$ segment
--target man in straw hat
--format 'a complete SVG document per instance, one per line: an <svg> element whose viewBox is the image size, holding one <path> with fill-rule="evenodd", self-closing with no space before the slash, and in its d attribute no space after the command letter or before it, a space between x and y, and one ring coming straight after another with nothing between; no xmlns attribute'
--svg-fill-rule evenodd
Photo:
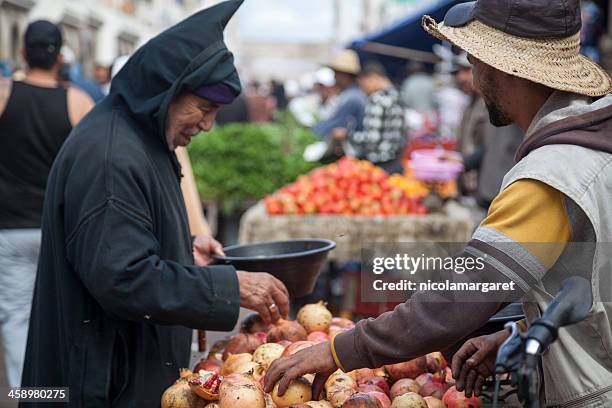
<svg viewBox="0 0 612 408"><path fill-rule="evenodd" d="M428 32L465 50L474 66L474 82L486 101L491 121L497 127L515 122L526 135L516 154L517 163L506 176L501 191L492 204L487 217L475 232L462 257L473 255L485 261L482 273L467 273L453 279L469 279L470 274L485 281L510 280L518 288L510 297L473 295L473 302L439 302L439 295L418 291L405 303L375 319L360 321L354 329L337 335L330 343L321 343L287 358L276 360L269 369L266 380L267 390L279 379L282 392L292 377L311 372L319 372L314 382L316 396L326 377L337 368L347 371L403 361L439 349L444 349L478 329L511 298L519 295L525 300L524 309L528 323L538 317L558 291L561 280L570 275L581 275L591 280L593 304L586 320L559 331L557 340L542 356L545 405L571 407L612 407L612 305L611 301L612 183L612 112L612 80L599 66L579 54L580 1L522 0L481 0L452 7L441 24L426 16L423 23ZM486 376L490 375L497 349L509 333L503 332L470 340L454 355L452 366L458 388L478 394Z"/></svg>

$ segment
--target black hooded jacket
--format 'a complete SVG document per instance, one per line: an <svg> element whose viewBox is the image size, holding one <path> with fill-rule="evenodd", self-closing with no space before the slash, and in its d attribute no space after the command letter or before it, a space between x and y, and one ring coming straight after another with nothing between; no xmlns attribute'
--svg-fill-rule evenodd
<svg viewBox="0 0 612 408"><path fill-rule="evenodd" d="M113 81L111 92L73 131L59 153L50 174L43 213L43 238L32 309L22 386L69 387L70 407L159 407L162 392L178 378L178 369L189 364L192 329L231 330L236 322L239 310L239 286L234 268L224 266L198 267L193 265L190 233L180 186L180 167L175 155L166 144L164 127L169 104L177 94L221 81L239 93L240 85L231 54L223 44L223 29L242 1L229 1L199 12L151 40L136 52ZM38 406L34 403L21 403L23 407Z"/></svg>

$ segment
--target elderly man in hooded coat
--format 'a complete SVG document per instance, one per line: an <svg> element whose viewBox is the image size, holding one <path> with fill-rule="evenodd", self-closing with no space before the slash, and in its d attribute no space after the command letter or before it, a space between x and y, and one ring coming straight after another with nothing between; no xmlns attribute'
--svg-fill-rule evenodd
<svg viewBox="0 0 612 408"><path fill-rule="evenodd" d="M274 321L288 312L288 296L285 286L269 274L238 272L229 266L208 266L212 254L222 252L220 244L209 237L191 237L180 187L181 169L174 152L174 147L187 145L195 134L210 129L219 106L231 102L240 92L240 84L231 54L223 42L223 29L242 1L229 1L198 13L157 36L137 51L113 81L111 92L74 130L60 151L50 174L43 216L43 239L31 318L22 386L69 387L70 406L105 407L159 407L162 392L178 378L178 369L189 364L192 329L231 330L236 323L241 305L258 311L266 322ZM35 402L22 402L22 406L37 406Z"/></svg>

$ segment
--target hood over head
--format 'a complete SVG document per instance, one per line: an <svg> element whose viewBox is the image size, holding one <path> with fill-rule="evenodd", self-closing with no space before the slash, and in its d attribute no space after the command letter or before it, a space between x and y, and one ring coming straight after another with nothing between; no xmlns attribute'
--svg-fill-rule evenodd
<svg viewBox="0 0 612 408"><path fill-rule="evenodd" d="M584 96L559 91L555 91L536 115L523 141L517 151L515 159L519 161L532 151L545 145L562 144L576 145L603 152L612 153L612 93L593 102Z"/></svg>
<svg viewBox="0 0 612 408"><path fill-rule="evenodd" d="M223 40L223 30L244 0L230 0L198 12L156 36L137 50L113 80L109 100L114 104L120 104L127 108L131 117L158 136L165 144L165 125L168 108L173 98L184 91L193 92L206 86L218 84L223 84L237 96L241 91L240 81L234 63L233 55L227 48Z"/></svg>

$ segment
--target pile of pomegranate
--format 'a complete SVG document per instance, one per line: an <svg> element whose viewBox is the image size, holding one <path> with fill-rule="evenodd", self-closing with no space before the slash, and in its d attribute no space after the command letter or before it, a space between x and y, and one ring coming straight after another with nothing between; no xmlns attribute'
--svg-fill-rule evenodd
<svg viewBox="0 0 612 408"><path fill-rule="evenodd" d="M283 214L316 214L369 215L426 214L426 209L421 204L421 196L410 196L401 188L389 182L389 177L385 171L370 162L344 157L337 162L329 165L317 168L305 175L301 176L293 183L265 198L267 212L272 215Z"/></svg>
<svg viewBox="0 0 612 408"><path fill-rule="evenodd" d="M241 333L214 345L206 358L202 359L192 371L185 369L181 370L179 379L163 393L161 404L163 408L397 408L482 408L482 402L476 397L469 398L455 389L450 369L441 353L437 352L405 362L373 369L364 368L347 373L338 370L325 383L325 400L314 401L310 390L314 375L306 375L293 381L288 390L282 397L277 395L277 388L270 394L263 392L263 379L270 364L279 357L291 355L318 342L326 341L335 334L353 328L355 324L350 320L333 316L323 302L306 305L299 310L296 321L282 320L270 327L264 326L258 316L254 315L242 324Z"/></svg>

